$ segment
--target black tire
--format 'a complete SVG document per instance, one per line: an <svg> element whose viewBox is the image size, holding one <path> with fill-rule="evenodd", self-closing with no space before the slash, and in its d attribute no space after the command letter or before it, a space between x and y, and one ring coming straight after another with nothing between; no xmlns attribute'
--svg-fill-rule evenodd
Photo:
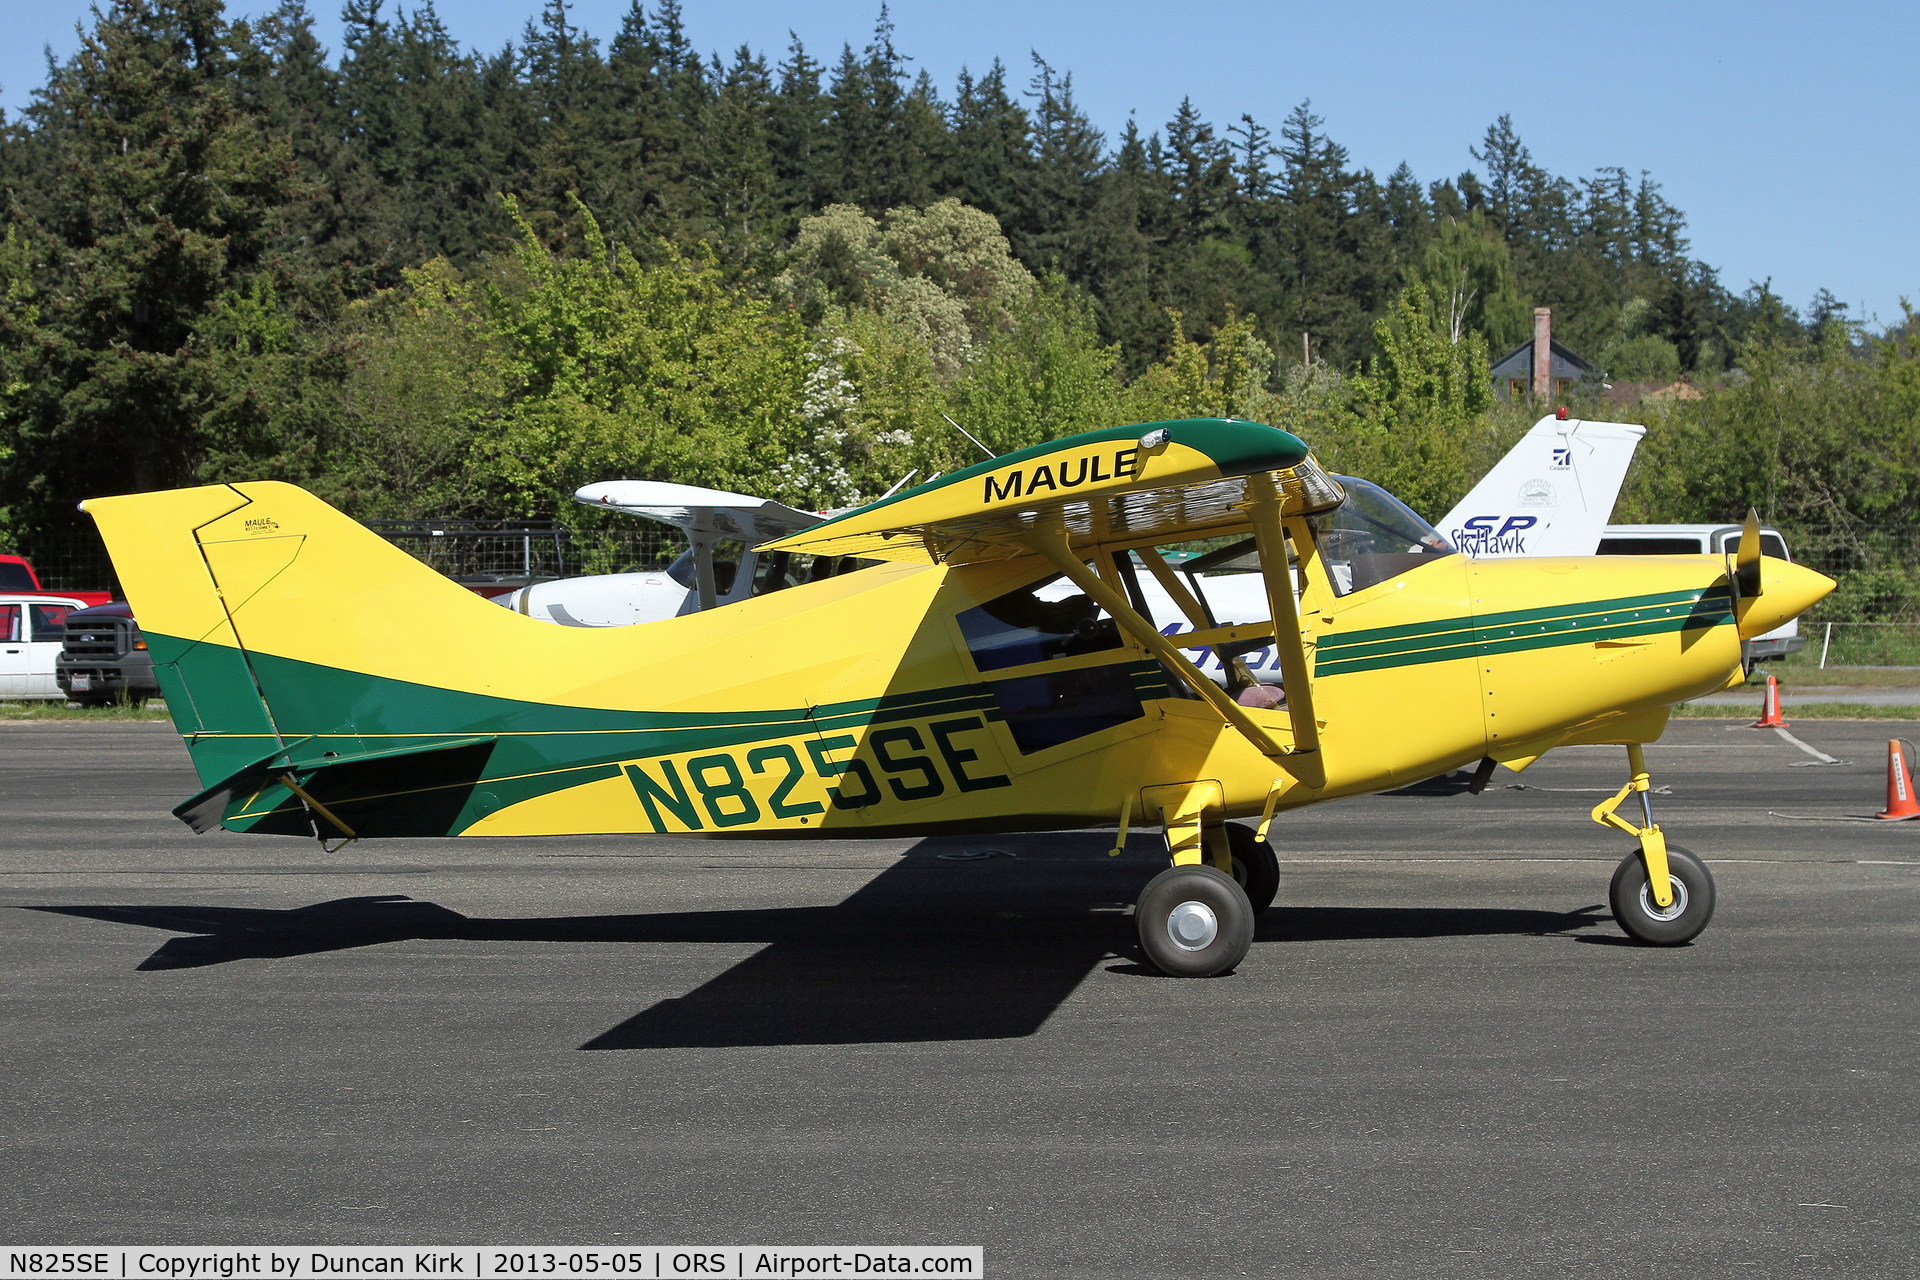
<svg viewBox="0 0 1920 1280"><path fill-rule="evenodd" d="M1142 892L1136 908L1136 922L1142 948L1148 960L1168 975L1179 977L1209 977L1228 972L1246 956L1254 932L1254 914L1245 892L1231 877L1209 866L1190 865L1172 867L1153 878Z"/></svg>
<svg viewBox="0 0 1920 1280"><path fill-rule="evenodd" d="M1714 880L1705 864L1688 851L1671 845L1667 851L1670 879L1674 886L1675 900L1672 907L1664 910L1653 902L1650 881L1640 851L1634 850L1621 863L1612 877L1608 899L1615 919L1629 936L1644 944L1675 947L1690 942L1706 928L1714 912L1716 896Z"/></svg>
<svg viewBox="0 0 1920 1280"><path fill-rule="evenodd" d="M1256 917L1271 905L1279 890L1280 872L1276 854L1269 842L1257 838L1253 830L1237 823L1225 824L1233 859L1233 877L1246 893Z"/></svg>

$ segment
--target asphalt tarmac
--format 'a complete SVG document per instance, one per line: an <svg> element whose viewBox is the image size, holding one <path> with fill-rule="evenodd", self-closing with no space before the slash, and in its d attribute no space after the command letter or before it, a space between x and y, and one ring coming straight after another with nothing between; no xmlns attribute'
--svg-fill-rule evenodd
<svg viewBox="0 0 1920 1280"><path fill-rule="evenodd" d="M1167 980L1141 965L1125 905L1160 865L1150 834L1109 860L1110 834L753 845L624 838L364 843L328 855L304 840L190 833L166 812L196 784L168 725L0 725L0 1079L0 1221L8 1243L456 1243L981 1244L992 1276L1885 1276L1920 1272L1914 1193L1920 1138L1914 1055L1920 1031L1920 824L1859 821L1883 806L1886 739L1920 736L1914 722L1802 722L1793 733L1835 766L1775 733L1687 720L1649 750L1663 827L1709 861L1719 886L1718 918L1690 948L1630 946L1602 904L1625 842L1586 817L1623 779L1620 749L1569 748L1473 797L1451 782L1296 813L1275 824L1284 884L1247 961L1219 980Z"/></svg>

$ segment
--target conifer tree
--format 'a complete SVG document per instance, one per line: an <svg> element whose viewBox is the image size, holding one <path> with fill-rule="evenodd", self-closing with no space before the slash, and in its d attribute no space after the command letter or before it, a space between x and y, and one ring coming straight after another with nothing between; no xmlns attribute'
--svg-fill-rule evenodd
<svg viewBox="0 0 1920 1280"><path fill-rule="evenodd" d="M15 528L66 528L81 497L190 483L201 460L201 420L218 394L208 338L214 329L254 351L282 340L285 330L265 263L283 210L298 191L290 146L268 134L260 104L235 101L236 41L215 0L117 0L82 37L81 46L29 111L35 124L59 137L70 159L49 199L53 234L10 235L9 301L30 307L33 322L12 335L0 419L0 488L9 494Z"/></svg>

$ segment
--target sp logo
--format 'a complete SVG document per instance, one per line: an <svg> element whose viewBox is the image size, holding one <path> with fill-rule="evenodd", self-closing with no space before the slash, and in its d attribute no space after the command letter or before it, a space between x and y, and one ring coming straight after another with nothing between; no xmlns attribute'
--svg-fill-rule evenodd
<svg viewBox="0 0 1920 1280"><path fill-rule="evenodd" d="M1571 447L1555 447L1552 451L1551 468L1555 470L1568 470L1572 468Z"/></svg>
<svg viewBox="0 0 1920 1280"><path fill-rule="evenodd" d="M265 535L275 533L280 527L277 522L269 518L262 517L245 520L242 525L249 536Z"/></svg>
<svg viewBox="0 0 1920 1280"><path fill-rule="evenodd" d="M1502 518L1497 515L1477 515L1467 519L1460 528L1453 531L1452 540L1459 550L1470 555L1488 556L1503 555L1523 555L1527 553L1525 532L1539 523L1538 517L1527 515L1513 515Z"/></svg>

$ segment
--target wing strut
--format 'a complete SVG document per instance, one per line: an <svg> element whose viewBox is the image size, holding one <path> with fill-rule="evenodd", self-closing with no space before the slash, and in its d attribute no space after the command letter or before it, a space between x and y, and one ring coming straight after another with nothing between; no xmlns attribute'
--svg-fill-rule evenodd
<svg viewBox="0 0 1920 1280"><path fill-rule="evenodd" d="M1194 667L1180 650L1135 611L1124 598L1090 570L1070 548L1063 528L1056 526L1050 529L1037 529L1029 534L1025 541L1113 617L1123 629L1185 680L1225 721L1265 755L1295 772L1295 754L1260 727L1214 682ZM1318 772L1317 756L1311 765ZM1309 786L1319 784L1303 777Z"/></svg>
<svg viewBox="0 0 1920 1280"><path fill-rule="evenodd" d="M1305 770L1296 774L1309 786L1324 786L1324 766L1318 754L1320 743L1310 673L1306 661L1297 609L1290 582L1280 495L1269 474L1258 473L1249 477L1248 488L1252 501L1250 511L1274 626L1274 639L1295 736L1295 754L1311 757L1298 763Z"/></svg>

